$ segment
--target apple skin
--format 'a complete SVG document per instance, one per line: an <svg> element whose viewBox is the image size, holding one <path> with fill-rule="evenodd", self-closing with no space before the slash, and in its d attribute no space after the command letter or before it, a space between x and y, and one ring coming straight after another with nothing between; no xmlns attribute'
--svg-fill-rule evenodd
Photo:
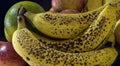
<svg viewBox="0 0 120 66"><path fill-rule="evenodd" d="M51 3L52 7L54 10L55 11L59 11L57 12L67 9L69 9L81 11L83 7L84 7L87 2L87 0L52 0Z"/></svg>
<svg viewBox="0 0 120 66"><path fill-rule="evenodd" d="M53 11L58 12L60 12L63 8L63 3L61 1L63 0L52 0L51 3Z"/></svg>
<svg viewBox="0 0 120 66"><path fill-rule="evenodd" d="M9 42L0 41L0 66L27 66L27 64L15 51L11 43Z"/></svg>

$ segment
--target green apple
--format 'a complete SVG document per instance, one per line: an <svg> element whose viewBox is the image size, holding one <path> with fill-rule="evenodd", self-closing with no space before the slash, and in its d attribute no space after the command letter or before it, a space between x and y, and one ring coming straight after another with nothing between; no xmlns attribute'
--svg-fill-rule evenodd
<svg viewBox="0 0 120 66"><path fill-rule="evenodd" d="M35 13L45 12L45 11L42 7L42 5L41 7L38 3L30 1L22 1L18 2L11 6L8 10L5 16L4 21L4 31L6 39L10 42L12 42L12 36L14 32L17 28L17 16L18 10L21 5L27 10L32 12ZM29 26L31 25L27 23L29 22L25 22L28 24L26 25L29 29L34 30L32 27L33 26Z"/></svg>

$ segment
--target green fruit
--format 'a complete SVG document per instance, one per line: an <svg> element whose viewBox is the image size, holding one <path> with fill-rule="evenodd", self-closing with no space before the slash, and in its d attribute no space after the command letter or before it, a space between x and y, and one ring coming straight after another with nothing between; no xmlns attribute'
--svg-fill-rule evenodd
<svg viewBox="0 0 120 66"><path fill-rule="evenodd" d="M4 28L6 39L11 42L12 38L12 36L14 32L17 28L17 16L16 18L18 11L18 10L21 5L29 11L36 13L45 12L45 10L38 4L34 2L30 1L23 1L19 2L15 4L11 7L10 8L7 12L5 16L4 23L5 30ZM31 28L31 27L27 25L27 26Z"/></svg>

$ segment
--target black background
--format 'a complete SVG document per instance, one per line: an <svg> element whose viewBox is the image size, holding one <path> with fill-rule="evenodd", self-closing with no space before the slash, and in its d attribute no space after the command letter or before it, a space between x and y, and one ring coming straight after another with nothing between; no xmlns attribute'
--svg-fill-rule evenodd
<svg viewBox="0 0 120 66"><path fill-rule="evenodd" d="M21 0L2 0L4 1L1 0L0 3L0 40L6 41L4 34L4 18L7 11L12 5L20 1L23 1ZM50 9L51 5L51 0L28 0L31 1L35 2L39 4L47 11Z"/></svg>
<svg viewBox="0 0 120 66"><path fill-rule="evenodd" d="M4 34L4 18L7 11L12 5L20 1L23 1L21 0L1 0L0 5L0 41L6 41ZM37 3L41 5L45 10L46 11L48 11L51 7L51 0L30 0L28 1L32 1ZM114 66L120 66L120 56L118 56L118 57L113 65Z"/></svg>

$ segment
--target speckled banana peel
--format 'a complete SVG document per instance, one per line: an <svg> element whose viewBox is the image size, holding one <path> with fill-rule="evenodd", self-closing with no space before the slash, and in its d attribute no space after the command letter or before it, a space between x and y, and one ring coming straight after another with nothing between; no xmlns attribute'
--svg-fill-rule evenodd
<svg viewBox="0 0 120 66"><path fill-rule="evenodd" d="M49 12L42 13L34 14L30 12L29 11L25 13L25 16L28 18L35 28L36 28L41 32L46 35L53 38L66 39L75 38L77 36L86 29L87 29L90 24L95 20L96 20L99 14L104 8L105 7L101 7L92 11L82 13L76 14L68 14L52 13L47 13Z"/></svg>
<svg viewBox="0 0 120 66"><path fill-rule="evenodd" d="M43 13L34 14L30 12L26 12L25 15L30 21L33 25L35 27L41 32L46 35L53 38L67 39L71 38L75 38L77 36L86 29L87 29L90 24L95 20L96 20L99 14L108 3L104 5L99 8L92 11L84 12L85 13L73 14L66 14L50 13L47 12ZM109 3L117 7L118 9L120 6L119 4L120 4L118 0L117 2L115 1Z"/></svg>
<svg viewBox="0 0 120 66"><path fill-rule="evenodd" d="M50 48L47 46L46 46L35 37L25 26L24 19L22 16L18 16L18 29L14 32L12 40L13 46L16 52L31 66L111 66L115 60L118 54L115 48L111 47L103 48L104 49L95 50L87 52L81 53L69 53L58 51L52 48Z"/></svg>
<svg viewBox="0 0 120 66"><path fill-rule="evenodd" d="M109 5L105 7L99 15L97 19L93 22L92 23L88 28L89 29L86 29L84 33L80 35L75 38L66 40L56 40L46 37L42 36L44 35L39 35L39 41L42 43L44 43L44 45L49 46L51 48L53 48L60 51L65 52L76 53L88 51L94 50L96 48L102 43L100 42L103 42L110 32L114 26L116 22L114 21L116 21L116 17L115 12L116 12L115 7L113 7L110 5Z"/></svg>

